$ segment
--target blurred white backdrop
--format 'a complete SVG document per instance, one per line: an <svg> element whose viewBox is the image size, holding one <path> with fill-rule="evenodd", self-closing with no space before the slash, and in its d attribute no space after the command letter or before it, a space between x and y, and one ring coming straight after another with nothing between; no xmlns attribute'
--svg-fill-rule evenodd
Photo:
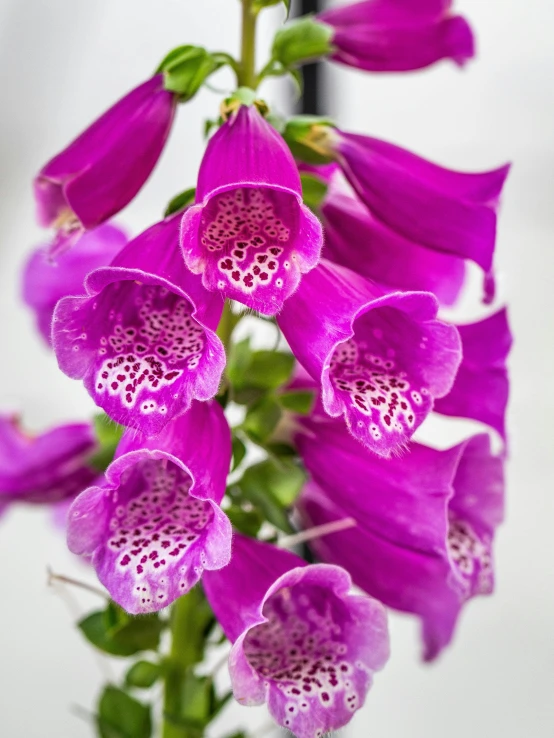
<svg viewBox="0 0 554 738"><path fill-rule="evenodd" d="M479 58L462 71L446 63L412 75L373 76L328 66L326 97L331 112L343 127L386 138L455 169L486 169L510 160L515 162L503 203L496 264L500 274L500 300L509 302L515 344L510 366L513 385L510 407L511 455L508 471L508 520L499 533L496 551L497 593L472 602L462 618L453 647L433 667L420 665L417 623L406 617L391 617L393 656L386 670L378 676L366 706L343 734L356 738L490 738L550 738L554 733L554 596L553 585L554 458L551 419L554 412L554 385L550 380L554 358L554 187L554 46L552 42L554 6L544 0L459 0L456 7L470 19L478 35ZM30 182L37 169L105 108L150 73L169 48L188 41L234 52L238 43L238 3L234 0L48 0L0 0L0 55L2 114L0 121L0 345L0 409L20 410L29 424L37 429L59 421L88 417L93 407L81 385L63 376L33 330L32 320L19 303L19 274L24 257L42 237L34 222ZM93 730L71 710L76 704L89 709L107 668L84 643L72 623L96 602L74 589L62 595L46 587L46 568L92 579L66 551L64 542L43 511L17 509L0 521L0 557L3 598L0 613L1 694L0 735L12 738L87 738ZM219 98L206 90L182 110L164 157L145 189L119 219L135 233L156 220L172 195L193 184L202 149L202 120L215 115ZM286 109L288 89L268 85L263 94ZM264 711L235 710L237 717L263 725ZM267 38L281 11L267 11L262 35ZM215 83L224 88L229 81L223 74ZM466 317L479 317L480 306Z"/></svg>

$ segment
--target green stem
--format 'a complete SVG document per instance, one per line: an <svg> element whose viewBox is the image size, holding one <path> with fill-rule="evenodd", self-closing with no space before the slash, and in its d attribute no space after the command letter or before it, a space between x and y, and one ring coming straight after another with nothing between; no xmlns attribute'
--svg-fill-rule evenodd
<svg viewBox="0 0 554 738"><path fill-rule="evenodd" d="M239 86L249 87L255 90L257 81L255 67L256 33L256 24L258 11L253 8L253 0L241 0L242 6L241 56L239 69L238 80Z"/></svg>

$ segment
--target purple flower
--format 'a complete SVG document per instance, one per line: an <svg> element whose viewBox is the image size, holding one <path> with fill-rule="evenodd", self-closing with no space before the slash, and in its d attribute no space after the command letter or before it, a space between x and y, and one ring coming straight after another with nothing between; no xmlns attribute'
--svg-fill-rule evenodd
<svg viewBox="0 0 554 738"><path fill-rule="evenodd" d="M159 74L148 80L125 96L89 127L72 143L43 167L34 182L38 221L42 226L55 228L59 234L57 248L64 248L66 237L73 237L83 229L91 229L106 221L128 204L144 184L154 167L163 149L171 128L176 107L176 95L164 89L163 75Z"/></svg>
<svg viewBox="0 0 554 738"><path fill-rule="evenodd" d="M90 556L99 578L115 601L130 613L152 612L168 605L191 588L200 578L204 569L217 569L228 564L231 548L231 525L219 506L224 493L230 461L230 432L222 410L215 401L202 403L194 402L188 412L167 425L157 438L149 440L132 431L127 431L120 442L114 460L107 469L103 483L85 490L73 503L68 515L68 546L74 554Z"/></svg>
<svg viewBox="0 0 554 738"><path fill-rule="evenodd" d="M104 225L83 234L76 243L74 248L59 255L58 259L52 260L49 246L43 246L33 252L25 265L23 276L23 301L34 311L38 329L47 343L51 345L51 329L52 317L56 303L63 297L75 294L82 294L84 280L87 274L94 269L109 264L127 242L127 236L120 228L109 224Z"/></svg>
<svg viewBox="0 0 554 738"><path fill-rule="evenodd" d="M333 27L331 42L334 49L332 59L347 65L373 72L396 72L416 70L427 67L444 58L450 58L460 66L475 55L474 38L470 27L463 17L451 15L452 0L366 0L366 1L331 9L319 14L317 19Z"/></svg>
<svg viewBox="0 0 554 738"><path fill-rule="evenodd" d="M0 416L0 510L11 503L18 502L45 504L55 503L80 492L90 484L98 474L89 464L89 459L96 449L96 442L91 424L81 423L61 425L36 436L31 436L22 430L16 417Z"/></svg>
<svg viewBox="0 0 554 738"><path fill-rule="evenodd" d="M414 443L403 457L384 460L366 452L336 423L320 423L304 420L305 432L297 434L296 442L312 479L304 489L299 502L303 523L307 526L317 525L351 516L357 521L356 527L315 539L311 545L321 560L346 567L357 585L390 607L417 615L422 619L425 660L431 660L450 642L459 613L465 601L478 594L488 594L493 590L492 541L495 529L502 519L504 496L502 459L491 455L488 435L478 435L449 450L439 451Z"/></svg>
<svg viewBox="0 0 554 738"><path fill-rule="evenodd" d="M509 392L509 383L506 362L512 343L512 338L508 324L507 309L503 309L476 323L458 326L463 348L463 359L451 391L437 402L434 409L438 412L447 415L473 419L482 422L494 429L506 441L505 418Z"/></svg>
<svg viewBox="0 0 554 738"><path fill-rule="evenodd" d="M225 569L205 574L203 584L207 597L225 633L234 644L228 661L234 694L239 703L251 706L266 702L273 718L299 738L317 738L346 724L363 704L374 673L385 665L389 654L386 614L380 603L368 597L350 594L351 582L346 572L335 566L309 565L297 556L256 540L235 535L231 563Z"/></svg>
<svg viewBox="0 0 554 738"><path fill-rule="evenodd" d="M367 447L379 455L388 456L405 444L430 411L435 398L444 396L451 388L461 357L459 336L455 327L436 320L438 304L434 295L422 292L387 292L347 269L323 260L318 268L305 276L299 289L286 303L277 320L295 356L312 377L321 382L323 407L332 418L343 415L352 434Z"/></svg>
<svg viewBox="0 0 554 738"><path fill-rule="evenodd" d="M373 216L351 189L339 172L330 178L327 194L322 205L325 239L322 256L347 268L392 290L420 290L432 292L443 305L451 305L455 302L464 283L465 265L462 258L430 249L406 239Z"/></svg>
<svg viewBox="0 0 554 738"><path fill-rule="evenodd" d="M89 274L85 282L87 296L63 298L58 304L54 313L52 337L60 368L70 377L82 380L94 400L116 422L138 429L147 435L158 433L170 419L186 411L193 399L206 400L216 394L225 362L224 348L215 333L224 303L220 295L208 292L202 287L201 279L184 268L178 242L180 214L176 214L150 228L128 244L109 267L102 267Z"/></svg>
<svg viewBox="0 0 554 738"><path fill-rule="evenodd" d="M192 271L202 275L204 286L210 290L216 290L266 315L275 315L289 295L297 288L302 274L313 268L318 260L322 243L321 223L302 202L300 179L294 160L282 138L254 107L241 106L210 140L201 165L196 193L197 205L187 210L183 217L181 239L185 262Z"/></svg>
<svg viewBox="0 0 554 738"><path fill-rule="evenodd" d="M501 191L509 170L508 165L492 171L481 173L462 173L440 167L394 145L369 137L335 130L330 132L328 144L335 154L344 174L360 199L369 209L371 216L403 239L435 251L475 262L488 275L485 282L486 300L491 301L494 296L494 281L491 274L496 233L497 211Z"/></svg>

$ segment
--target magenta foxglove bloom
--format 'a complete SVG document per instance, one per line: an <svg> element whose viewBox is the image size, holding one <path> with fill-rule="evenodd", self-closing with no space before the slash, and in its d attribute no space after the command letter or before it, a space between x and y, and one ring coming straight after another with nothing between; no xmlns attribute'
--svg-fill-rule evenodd
<svg viewBox="0 0 554 738"><path fill-rule="evenodd" d="M152 227L130 242L108 267L102 267L89 274L85 282L86 296L66 297L59 302L54 313L52 339L60 367L69 377L82 380L96 403L116 422L135 428L148 435L157 434L170 419L186 411L193 399L206 400L216 394L225 362L224 347L215 333L224 302L219 294L206 291L201 285L201 278L188 271L183 264L178 242L180 214L176 214Z"/></svg>
<svg viewBox="0 0 554 738"><path fill-rule="evenodd" d="M46 164L37 175L34 184L38 221L41 226L54 228L59 232L58 248L65 247L64 238L74 236L84 229L91 229L106 221L128 204L142 187L156 164L168 137L173 121L177 99L175 94L165 89L163 75L159 74L148 80L121 99L89 127L65 149Z"/></svg>
<svg viewBox="0 0 554 738"><path fill-rule="evenodd" d="M372 216L404 239L433 250L475 262L488 275L485 282L486 300L491 301L494 296L494 281L491 274L496 233L497 212L501 191L509 170L508 165L492 171L481 173L462 173L440 167L394 145L371 137L334 130L330 135L331 145L344 174L362 202L366 205Z"/></svg>
<svg viewBox="0 0 554 738"><path fill-rule="evenodd" d="M290 151L281 137L254 107L241 106L216 133L209 142L200 169L196 194L197 205L188 209L183 217L181 239L185 262L192 271L202 275L204 286L266 315L274 315L281 307L285 299L297 288L302 274L313 268L318 260L322 243L322 231L320 222L303 203L299 175Z"/></svg>
<svg viewBox="0 0 554 738"><path fill-rule="evenodd" d="M68 546L74 554L90 556L99 578L115 601L130 613L152 612L163 608L188 591L200 578L204 569L217 569L228 564L231 550L231 525L219 505L224 494L231 453L230 432L221 407L214 401L193 403L189 411L167 425L159 436L149 440L132 431L126 431L101 485L88 488L74 502L68 514Z"/></svg>
<svg viewBox="0 0 554 738"><path fill-rule="evenodd" d="M438 412L446 415L474 419L491 427L506 441L505 419L509 393L509 383L506 362L512 343L512 338L508 322L507 309L503 309L476 323L458 326L463 348L463 359L451 391L444 397L438 400L434 409Z"/></svg>
<svg viewBox="0 0 554 738"><path fill-rule="evenodd" d="M93 230L84 233L72 249L61 254L55 260L50 256L50 246L43 246L32 253L25 266L23 277L23 301L34 311L38 329L47 343L51 345L51 326L54 309L58 301L65 296L82 294L84 290L83 284L87 273L99 267L108 265L127 242L127 235L119 228L110 224L105 224Z"/></svg>
<svg viewBox="0 0 554 738"><path fill-rule="evenodd" d="M323 256L331 261L346 267L392 290L420 290L432 292L443 305L452 305L456 300L464 283L465 265L462 258L433 250L405 238L374 217L359 199L338 171L329 179L327 194L322 204L325 238Z"/></svg>
<svg viewBox="0 0 554 738"><path fill-rule="evenodd" d="M347 269L323 260L319 266L304 278L298 291L288 299L278 318L278 323L295 356L312 377L321 382L321 398L325 412L334 417L343 415L351 433L368 448L381 456L388 456L406 443L431 410L434 398L445 396L451 388L461 358L460 341L456 328L437 320L438 302L432 294L423 292L388 292Z"/></svg>
<svg viewBox="0 0 554 738"><path fill-rule="evenodd" d="M346 572L336 566L310 565L295 555L265 543L236 534L233 541L233 553L230 565L219 571L205 573L203 583L207 598L226 635L234 644L229 657L229 666L234 695L240 704L251 706L266 702L270 713L279 725L290 730L298 738L317 738L346 724L363 704L374 672L385 666L389 653L386 613L381 604L370 597L350 594L351 580Z"/></svg>
<svg viewBox="0 0 554 738"><path fill-rule="evenodd" d="M96 449L96 442L91 424L79 423L62 425L35 436L29 435L22 430L16 417L0 416L0 510L15 502L46 504L54 503L73 496L87 487L98 474L89 464L90 458Z"/></svg>
<svg viewBox="0 0 554 738"><path fill-rule="evenodd" d="M318 15L317 19L333 27L331 41L334 51L331 58L346 65L373 72L399 72L415 70L427 67L442 59L449 58L460 66L475 55L473 33L465 19L451 14L452 0L366 0L353 4L349 4L330 9Z"/></svg>
<svg viewBox="0 0 554 738"><path fill-rule="evenodd" d="M492 541L495 529L502 520L504 496L502 459L491 455L489 437L483 433L449 450L439 451L414 443L402 457L384 460L366 452L337 424L305 421L306 432L298 434L296 442L313 480L306 485L298 503L305 526L318 525L351 516L357 521L356 527L321 537L311 543L320 560L346 567L358 586L390 607L419 615L422 621L425 659L432 660L450 642L462 605L472 596L491 593L493 588Z"/></svg>

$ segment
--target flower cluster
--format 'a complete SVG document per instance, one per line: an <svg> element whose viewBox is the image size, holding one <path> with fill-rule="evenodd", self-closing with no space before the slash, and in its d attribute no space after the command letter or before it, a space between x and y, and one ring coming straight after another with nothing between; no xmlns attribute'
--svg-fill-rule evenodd
<svg viewBox="0 0 554 738"><path fill-rule="evenodd" d="M232 646L229 665L234 695L242 705L266 703L275 720L300 738L316 738L347 723L364 701L374 675L388 660L386 606L417 615L422 621L425 660L434 659L450 641L462 606L472 596L493 591L492 542L503 513L503 454L494 456L484 431L447 450L436 450L411 439L431 412L475 420L506 442L507 356L511 341L505 308L479 322L458 326L441 318L441 307L454 306L464 286L468 260L482 269L484 302L494 301L493 259L498 205L508 166L482 173L453 172L381 139L341 130L325 119L299 118L277 122L253 90L242 87L223 103L217 129L208 141L195 187L173 200L164 218L133 239L108 221L138 193L163 150L177 110L219 66L229 62L242 82L254 86L241 63L187 45L171 52L153 77L128 94L40 170L34 185L40 224L54 229L52 243L32 255L24 274L24 297L65 375L81 381L98 407L123 430L98 472L98 441L89 426L63 426L31 441L7 418L0 427L0 506L18 500L49 502L74 497L66 523L69 549L89 560L114 602L131 614L154 613L177 601L200 581L209 604ZM285 25L276 37L267 74L289 73L305 60L320 56L373 72L415 70L449 57L460 65L473 55L473 37L466 20L452 14L449 0L368 0ZM247 309L277 324L291 352L253 352L230 335ZM317 562L311 564L260 536L260 513L276 534L294 520L307 530ZM246 443L259 445L270 456L258 466L245 465ZM230 429L224 410L229 402L244 406L245 421ZM242 2L253 18L266 3ZM231 459L236 473L227 487Z"/></svg>

